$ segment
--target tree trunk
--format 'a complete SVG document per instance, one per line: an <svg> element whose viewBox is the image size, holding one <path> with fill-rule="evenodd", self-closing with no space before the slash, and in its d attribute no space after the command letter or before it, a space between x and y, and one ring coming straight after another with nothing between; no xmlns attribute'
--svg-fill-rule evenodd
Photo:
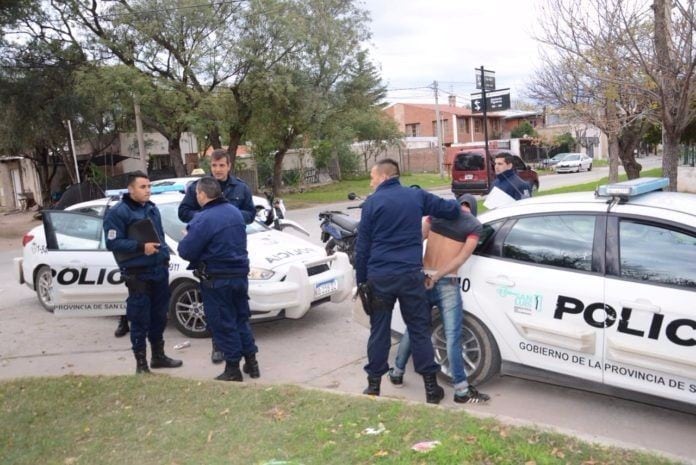
<svg viewBox="0 0 696 465"><path fill-rule="evenodd" d="M208 141L209 145L213 147L213 149L219 149L222 147L221 142L220 135L217 127L213 127L208 134Z"/></svg>
<svg viewBox="0 0 696 465"><path fill-rule="evenodd" d="M242 134L234 128L231 128L228 133L229 141L228 152L233 173L235 172L235 168L236 158L237 149L241 141Z"/></svg>
<svg viewBox="0 0 696 465"><path fill-rule="evenodd" d="M282 164L284 157L288 150L288 147L284 147L276 153L274 157L273 176L273 181L272 192L274 197L277 198L279 197L282 180Z"/></svg>
<svg viewBox="0 0 696 465"><path fill-rule="evenodd" d="M669 186L666 190L673 191L677 191L677 182L679 147L679 137L675 131L670 131L663 125L663 153L662 162L663 176L669 178Z"/></svg>
<svg viewBox="0 0 696 465"><path fill-rule="evenodd" d="M644 135L643 124L634 123L634 124L624 127L618 139L619 145L619 157L627 175L628 179L635 179L640 177L640 172L642 169L642 165L636 161L634 151L638 147L643 134Z"/></svg>
<svg viewBox="0 0 696 465"><path fill-rule="evenodd" d="M609 144L609 178L608 183L614 183L618 182L619 151L619 142L618 138L616 134L608 134Z"/></svg>
<svg viewBox="0 0 696 465"><path fill-rule="evenodd" d="M181 133L175 133L172 137L168 139L168 147L169 155L177 177L183 177L188 174L186 171L185 166L182 160L180 145L180 137Z"/></svg>

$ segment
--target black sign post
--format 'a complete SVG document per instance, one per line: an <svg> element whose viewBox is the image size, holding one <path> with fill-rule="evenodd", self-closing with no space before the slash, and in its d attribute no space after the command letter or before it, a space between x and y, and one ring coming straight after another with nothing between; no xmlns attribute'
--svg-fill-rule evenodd
<svg viewBox="0 0 696 465"><path fill-rule="evenodd" d="M495 91L495 84L494 71L489 70L485 70L483 64L480 68L476 68L475 71L479 71L480 73L476 75L476 87L482 91L482 108L483 116L484 134L487 172L489 169L489 164L487 160L489 156L487 122L487 103L486 90Z"/></svg>

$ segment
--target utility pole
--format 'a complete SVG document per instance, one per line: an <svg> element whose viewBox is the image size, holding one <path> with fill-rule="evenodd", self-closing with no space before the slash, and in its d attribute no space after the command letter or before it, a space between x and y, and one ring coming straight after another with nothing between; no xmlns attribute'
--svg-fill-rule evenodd
<svg viewBox="0 0 696 465"><path fill-rule="evenodd" d="M75 148L73 134L71 126L71 121L67 120L71 145L74 161L75 170L77 182L78 184L81 183L77 159L77 156Z"/></svg>
<svg viewBox="0 0 696 465"><path fill-rule="evenodd" d="M147 165L145 148L144 139L143 128L140 111L140 108L137 96L134 99L134 109L136 128L136 134L138 146L139 156L141 163L142 170L147 174Z"/></svg>
<svg viewBox="0 0 696 465"><path fill-rule="evenodd" d="M438 98L438 81L433 82L435 97L436 125L437 137L438 161L438 166L439 172L441 179L444 179L444 166L442 146L442 137L441 122Z"/></svg>
<svg viewBox="0 0 696 465"><path fill-rule="evenodd" d="M480 70L481 75L482 91L482 101L483 119L484 135L485 147L485 151L487 158L489 155L488 139L487 120L487 114L486 91L486 85L484 75L484 67L485 66L481 65Z"/></svg>

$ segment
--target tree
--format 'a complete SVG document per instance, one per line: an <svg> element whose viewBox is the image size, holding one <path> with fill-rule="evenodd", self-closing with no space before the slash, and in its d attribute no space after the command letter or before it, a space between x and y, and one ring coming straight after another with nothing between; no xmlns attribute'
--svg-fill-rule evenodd
<svg viewBox="0 0 696 465"><path fill-rule="evenodd" d="M621 160L629 178L638 177L642 166L635 161L634 150L648 126L649 119L654 117L655 102L642 90L647 84L647 78L635 61L631 59L630 45L625 40L626 29L630 29L637 34L646 30L637 24L626 24L621 21L622 3L618 0L601 0L597 1L577 0L547 0L541 41L553 47L553 55L547 56L547 65L536 73L533 83L529 87L530 94L540 101L558 108L575 118L597 127L607 134L609 141L609 152L610 182L618 180L618 161Z"/></svg>
<svg viewBox="0 0 696 465"><path fill-rule="evenodd" d="M365 172L369 172L368 165L370 161L376 161L378 156L391 146L397 145L403 136L394 120L378 109L372 111L363 113L360 119L355 121L354 127L356 138L359 143L360 151L363 159Z"/></svg>
<svg viewBox="0 0 696 465"><path fill-rule="evenodd" d="M519 125L512 129L510 137L513 138L521 138L526 136L529 137L537 137L537 134L534 128L529 121L522 121Z"/></svg>

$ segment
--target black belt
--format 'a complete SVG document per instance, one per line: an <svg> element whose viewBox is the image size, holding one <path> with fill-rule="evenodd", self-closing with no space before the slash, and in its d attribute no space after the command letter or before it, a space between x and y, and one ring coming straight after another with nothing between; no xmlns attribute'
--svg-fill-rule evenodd
<svg viewBox="0 0 696 465"><path fill-rule="evenodd" d="M147 267L131 267L123 269L121 273L128 275L134 275L146 273L150 272L160 266L167 268L169 268L169 262L164 263L153 266Z"/></svg>
<svg viewBox="0 0 696 465"><path fill-rule="evenodd" d="M461 284L462 280L461 277L449 277L445 276L445 277L440 278L440 281L447 280L452 284L456 284L457 285Z"/></svg>

